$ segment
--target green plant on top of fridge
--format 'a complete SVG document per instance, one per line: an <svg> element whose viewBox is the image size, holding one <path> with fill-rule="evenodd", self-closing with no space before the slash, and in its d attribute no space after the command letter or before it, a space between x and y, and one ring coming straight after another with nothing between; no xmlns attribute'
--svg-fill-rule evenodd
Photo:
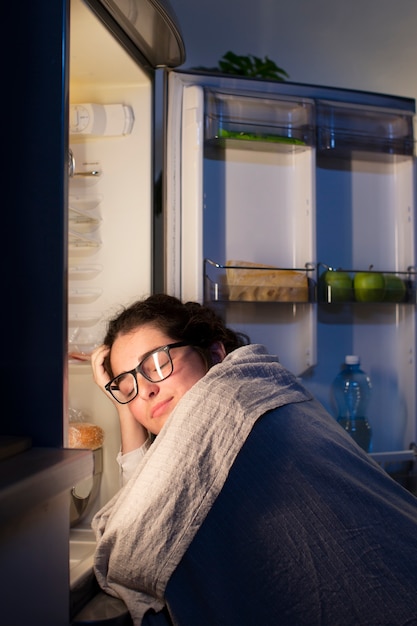
<svg viewBox="0 0 417 626"><path fill-rule="evenodd" d="M290 77L285 70L279 66L267 56L262 58L252 55L240 55L228 50L218 62L218 66L213 68L197 67L192 69L202 71L219 72L225 74L230 74L255 78L261 78L267 80L284 81Z"/></svg>

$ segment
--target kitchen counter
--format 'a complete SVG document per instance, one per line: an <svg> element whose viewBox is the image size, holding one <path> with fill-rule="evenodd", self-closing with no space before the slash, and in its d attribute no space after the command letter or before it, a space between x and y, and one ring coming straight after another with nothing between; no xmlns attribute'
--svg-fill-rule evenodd
<svg viewBox="0 0 417 626"><path fill-rule="evenodd" d="M40 504L68 490L77 482L93 474L93 459L91 451L48 448L30 448L0 461L0 524L5 524Z"/></svg>
<svg viewBox="0 0 417 626"><path fill-rule="evenodd" d="M93 458L90 451L18 446L12 454L4 454L0 463L0 577L2 581L2 623L23 626L30 624L41 624L45 626L67 626L69 613L69 499L68 494L73 485L93 473Z"/></svg>

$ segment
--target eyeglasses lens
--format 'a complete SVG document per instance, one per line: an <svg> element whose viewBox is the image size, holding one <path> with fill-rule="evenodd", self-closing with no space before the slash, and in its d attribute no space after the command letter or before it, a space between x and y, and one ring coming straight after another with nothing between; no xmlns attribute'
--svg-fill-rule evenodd
<svg viewBox="0 0 417 626"><path fill-rule="evenodd" d="M141 372L146 378L152 382L158 382L163 380L172 373L172 362L169 354L168 349L161 349L148 356L141 364Z"/></svg>
<svg viewBox="0 0 417 626"><path fill-rule="evenodd" d="M126 373L113 380L110 390L113 396L119 401L123 402L127 402L132 399L137 395L137 383L136 376L132 373Z"/></svg>

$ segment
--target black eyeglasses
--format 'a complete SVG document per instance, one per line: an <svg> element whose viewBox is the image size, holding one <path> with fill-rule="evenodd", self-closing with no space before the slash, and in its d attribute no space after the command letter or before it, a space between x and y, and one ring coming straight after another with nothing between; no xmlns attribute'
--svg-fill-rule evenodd
<svg viewBox="0 0 417 626"><path fill-rule="evenodd" d="M105 385L105 388L119 404L126 404L132 401L138 394L139 386L138 388L137 373L140 373L144 378L150 382L155 383L163 381L171 375L173 371L173 364L170 352L171 349L191 345L186 342L176 342L158 348L144 357L137 367L127 372L122 373L114 378Z"/></svg>

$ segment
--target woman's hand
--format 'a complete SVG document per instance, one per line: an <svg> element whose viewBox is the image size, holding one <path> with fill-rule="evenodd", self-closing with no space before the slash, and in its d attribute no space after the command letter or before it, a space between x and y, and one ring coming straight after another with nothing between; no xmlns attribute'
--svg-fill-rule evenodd
<svg viewBox="0 0 417 626"><path fill-rule="evenodd" d="M117 410L120 422L121 432L121 449L124 454L140 447L148 438L148 432L132 415L128 404L122 405L117 402L105 389L105 385L109 382L110 378L104 367L104 362L109 352L110 348L103 345L95 349L91 356L91 363L94 381L112 402Z"/></svg>
<svg viewBox="0 0 417 626"><path fill-rule="evenodd" d="M108 397L112 398L111 394L105 391L104 386L109 382L110 378L104 367L104 363L105 359L109 353L110 347L103 345L101 345L92 352L91 357L91 364L93 373L93 377L96 384L105 392Z"/></svg>

